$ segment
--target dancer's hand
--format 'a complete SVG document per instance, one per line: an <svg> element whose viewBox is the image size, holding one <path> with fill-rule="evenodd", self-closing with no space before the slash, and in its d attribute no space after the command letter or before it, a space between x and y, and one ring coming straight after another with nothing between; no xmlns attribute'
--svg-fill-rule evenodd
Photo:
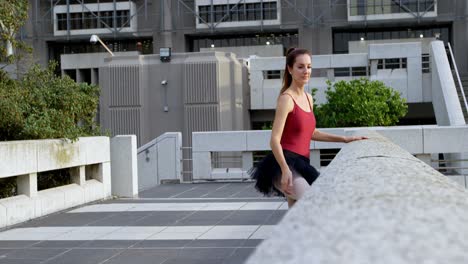
<svg viewBox="0 0 468 264"><path fill-rule="evenodd" d="M368 137L364 136L346 136L345 139L345 143L349 143L353 141L368 139Z"/></svg>
<svg viewBox="0 0 468 264"><path fill-rule="evenodd" d="M288 195L292 195L292 185L293 187L292 180L292 174L291 170L287 169L286 171L282 172L281 183L281 187L283 192Z"/></svg>

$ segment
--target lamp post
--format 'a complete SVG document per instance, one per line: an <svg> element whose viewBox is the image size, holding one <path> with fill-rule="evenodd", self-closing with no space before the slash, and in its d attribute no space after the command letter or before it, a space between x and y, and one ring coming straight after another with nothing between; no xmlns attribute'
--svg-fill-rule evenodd
<svg viewBox="0 0 468 264"><path fill-rule="evenodd" d="M110 56L114 56L114 54L104 43L97 35L92 35L90 39L90 42L94 44L97 42L98 42L112 55Z"/></svg>

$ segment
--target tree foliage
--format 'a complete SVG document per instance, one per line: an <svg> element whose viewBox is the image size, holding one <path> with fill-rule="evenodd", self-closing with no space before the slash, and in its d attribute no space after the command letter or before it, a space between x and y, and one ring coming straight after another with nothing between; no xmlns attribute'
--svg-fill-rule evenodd
<svg viewBox="0 0 468 264"><path fill-rule="evenodd" d="M77 83L67 76L61 77L53 75L56 64L52 64L47 68L42 68L37 65L32 66L27 73L17 80L10 79L4 71L0 70L0 141L9 140L43 139L56 138L66 138L74 140L81 136L87 136L100 135L100 129L95 120L99 98L99 90L97 86L84 83ZM38 177L38 186L40 190L70 183L68 170L43 173ZM13 177L0 179L0 198L15 195L16 189L16 179Z"/></svg>
<svg viewBox="0 0 468 264"><path fill-rule="evenodd" d="M389 126L396 125L400 119L406 115L408 107L405 99L401 97L399 93L393 89L385 86L385 84L379 81L371 81L364 78L348 81L340 81L333 84L329 81L326 93L327 103L319 106L315 109L318 127L350 127L373 126Z"/></svg>
<svg viewBox="0 0 468 264"><path fill-rule="evenodd" d="M24 24L27 18L28 10L28 0L16 0L12 1L2 0L0 2L0 61L5 62L11 63L20 58L18 54L11 56L7 56L7 49L8 45L12 45L13 49L30 51L30 48L21 41L16 38L16 34Z"/></svg>
<svg viewBox="0 0 468 264"><path fill-rule="evenodd" d="M97 86L84 83L77 83L67 76L58 77L53 74L56 64L52 64L47 68L42 68L37 65L32 66L26 74L19 80L12 80L4 73L0 73L0 140L14 140L60 138L68 138L74 140L81 136L96 135L100 133L94 119L96 115L99 98L99 90Z"/></svg>

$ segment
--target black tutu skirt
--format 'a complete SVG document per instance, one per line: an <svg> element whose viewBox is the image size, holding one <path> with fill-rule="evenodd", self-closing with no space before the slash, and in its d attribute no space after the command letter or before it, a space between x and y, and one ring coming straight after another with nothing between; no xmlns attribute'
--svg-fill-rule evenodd
<svg viewBox="0 0 468 264"><path fill-rule="evenodd" d="M275 187L274 182L280 181L282 173L281 169L272 152L271 152L251 169L249 171L250 177L256 181L255 188L266 196L270 196L275 195L280 196L284 196L282 192ZM307 181L310 186L319 176L319 172L314 167L310 165L310 160L302 155L283 149L285 159L291 171L295 171Z"/></svg>

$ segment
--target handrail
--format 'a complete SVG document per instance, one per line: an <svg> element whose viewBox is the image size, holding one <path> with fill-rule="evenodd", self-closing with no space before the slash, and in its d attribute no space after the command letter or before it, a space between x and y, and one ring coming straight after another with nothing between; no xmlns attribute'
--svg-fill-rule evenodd
<svg viewBox="0 0 468 264"><path fill-rule="evenodd" d="M448 44L450 54L457 78L461 92L464 102L466 111L468 112L468 105L465 93L464 94L464 90L458 71L457 66L455 60L450 43L448 41L447 45Z"/></svg>
<svg viewBox="0 0 468 264"><path fill-rule="evenodd" d="M143 152L148 150L150 148L156 145L166 139L168 138L166 137L162 137L165 133L163 134L149 142L137 149L137 154L139 154Z"/></svg>

